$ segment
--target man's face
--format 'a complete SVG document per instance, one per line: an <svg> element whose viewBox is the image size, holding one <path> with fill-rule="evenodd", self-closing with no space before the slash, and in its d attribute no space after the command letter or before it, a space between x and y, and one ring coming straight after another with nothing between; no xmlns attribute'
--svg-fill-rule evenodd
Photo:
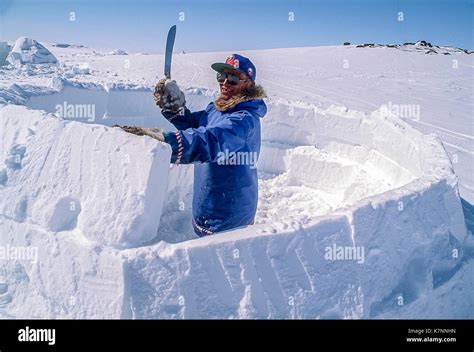
<svg viewBox="0 0 474 352"><path fill-rule="evenodd" d="M240 79L236 85L230 84L227 79L223 82L219 82L220 88L221 97L226 100L227 100L240 93L250 86L250 79L243 73L238 71L225 69L224 73L232 74L239 77Z"/></svg>

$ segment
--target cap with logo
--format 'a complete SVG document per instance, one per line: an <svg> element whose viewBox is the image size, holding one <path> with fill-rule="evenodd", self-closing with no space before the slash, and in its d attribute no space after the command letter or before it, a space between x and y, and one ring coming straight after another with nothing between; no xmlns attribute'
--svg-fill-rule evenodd
<svg viewBox="0 0 474 352"><path fill-rule="evenodd" d="M232 54L226 59L225 63L215 63L211 65L212 69L218 72L222 72L226 69L236 70L241 72L248 76L252 81L255 81L256 75L256 69L254 64L247 58L241 55L237 54Z"/></svg>

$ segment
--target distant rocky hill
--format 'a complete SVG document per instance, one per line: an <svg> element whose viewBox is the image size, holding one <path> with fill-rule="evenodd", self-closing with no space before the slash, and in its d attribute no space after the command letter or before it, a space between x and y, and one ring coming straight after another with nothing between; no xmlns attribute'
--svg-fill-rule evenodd
<svg viewBox="0 0 474 352"><path fill-rule="evenodd" d="M407 42L403 44L380 44L368 43L356 45L356 48L362 48L366 47L373 48L385 47L389 48L393 48L405 51L411 51L422 52L426 54L435 54L450 55L454 53L461 53L470 54L474 53L474 51L456 47L446 46L442 46L434 45L424 40L420 40L415 43Z"/></svg>

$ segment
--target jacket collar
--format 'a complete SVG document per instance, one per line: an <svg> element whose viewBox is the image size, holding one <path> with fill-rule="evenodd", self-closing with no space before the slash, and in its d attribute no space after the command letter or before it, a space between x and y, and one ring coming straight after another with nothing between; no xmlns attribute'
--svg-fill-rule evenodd
<svg viewBox="0 0 474 352"><path fill-rule="evenodd" d="M254 88L250 93L246 93L235 96L230 99L226 100L223 99L219 96L214 102L215 107L218 111L223 112L229 110L233 108L238 104L245 101L256 99L262 99L266 97L266 93L262 86L256 84Z"/></svg>

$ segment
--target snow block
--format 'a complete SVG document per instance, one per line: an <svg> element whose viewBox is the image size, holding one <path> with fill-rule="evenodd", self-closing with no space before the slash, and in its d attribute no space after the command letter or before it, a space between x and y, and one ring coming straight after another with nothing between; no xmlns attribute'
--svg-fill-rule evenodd
<svg viewBox="0 0 474 352"><path fill-rule="evenodd" d="M172 245L164 243L151 247L127 250L125 269L129 301L134 318L187 319L357 319L376 318L389 313L396 316L401 304L407 305L433 293L434 282L440 274L439 268L447 271L458 265L461 257L453 258L453 250L462 251L462 246L451 234L462 230L457 218L444 209L460 210L452 200L447 199L440 204L432 201L440 195L452 193L449 185L441 183L413 199L409 196L401 199L405 203L406 209L401 215L398 202L393 201L379 207L369 202L353 213L322 217L296 231L271 233L263 226L255 226L215 236ZM424 215L415 210L423 208L440 216L430 227L425 227ZM466 316L465 311L450 312L453 317ZM411 317L422 318L425 311Z"/></svg>
<svg viewBox="0 0 474 352"><path fill-rule="evenodd" d="M155 237L159 225L161 212L166 193L171 147L150 138L134 136L119 129L62 120L40 111L32 111L20 106L9 106L0 107L0 129L3 133L0 167L3 172L3 184L0 188L0 214L8 218L37 225L43 230L55 232L77 230L88 239L106 245L121 248L139 246Z"/></svg>
<svg viewBox="0 0 474 352"><path fill-rule="evenodd" d="M105 248L83 240L76 232L64 232L59 236L26 222L20 223L3 218L0 222L0 254L2 258L0 262L0 318L6 319L28 317L34 319L109 319L120 318L123 312L125 287L123 267L123 260L117 251L109 247Z"/></svg>

